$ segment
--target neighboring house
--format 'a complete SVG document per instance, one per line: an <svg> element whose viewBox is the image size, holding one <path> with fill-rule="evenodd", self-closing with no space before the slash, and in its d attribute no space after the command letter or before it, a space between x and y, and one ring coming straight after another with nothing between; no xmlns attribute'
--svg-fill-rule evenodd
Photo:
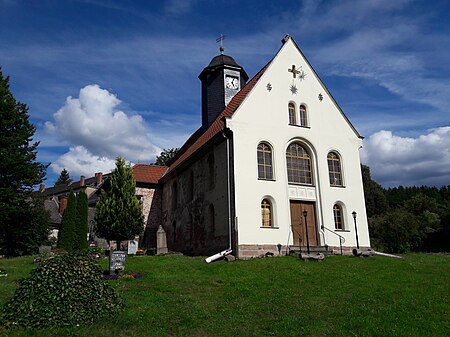
<svg viewBox="0 0 450 337"><path fill-rule="evenodd" d="M162 189L159 181L168 168L169 167L164 166L137 164L133 166L133 175L136 181L136 196L142 203L145 226L145 231L140 241L140 246L145 247L156 247L156 233L161 222L161 211Z"/></svg>
<svg viewBox="0 0 450 337"><path fill-rule="evenodd" d="M85 190L88 198L89 209L88 210L88 217L90 237L93 238L92 232L93 222L95 211L95 205L97 198L95 193L104 182L108 178L110 174L103 174L99 171L95 176L87 179L83 176L81 176L79 181L76 182L71 180L68 183L46 188L44 184L41 184L39 190L40 194L45 197L44 205L45 209L49 211L52 223L51 226L51 236L57 237L61 224L62 216L67 206L68 198L70 191L73 190L75 195L81 190Z"/></svg>
<svg viewBox="0 0 450 337"><path fill-rule="evenodd" d="M50 213L52 221L52 236L56 237L61 225L62 215L67 205L68 195L72 189L76 195L82 188L87 192L89 208L88 214L89 228L89 239L91 243L95 243L104 246L105 244L104 240L98 240L93 233L93 223L95 212L95 207L102 189L108 188L110 174L103 174L100 172L91 178L80 177L80 181L76 182L71 181L69 183L47 188L42 184L40 188L41 195L45 196L45 207ZM140 242L141 246L150 247L156 247L156 232L161 222L161 196L162 192L159 180L168 168L164 166L137 164L132 167L134 177L136 181L136 196L142 203L145 225L145 231L141 238Z"/></svg>
<svg viewBox="0 0 450 337"><path fill-rule="evenodd" d="M188 139L171 162L168 171L160 180L162 187L162 224L167 234L169 249L190 254L214 254L230 247L239 258L259 256L267 252L278 254L279 246L283 253L289 249L306 249L307 244L311 247L339 251L340 241L347 251L356 246L369 247L370 243L363 191L359 154L363 138L353 126L292 38L286 35L281 48L271 61L265 66L247 83L248 76L243 68L232 58L222 54L215 57L199 76L202 84L202 126ZM356 237L353 210L356 216L358 243Z"/></svg>

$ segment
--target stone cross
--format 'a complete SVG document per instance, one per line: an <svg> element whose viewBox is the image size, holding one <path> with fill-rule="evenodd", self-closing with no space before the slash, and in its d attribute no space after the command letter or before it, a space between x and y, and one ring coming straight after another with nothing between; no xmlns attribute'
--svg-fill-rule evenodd
<svg viewBox="0 0 450 337"><path fill-rule="evenodd" d="M296 75L300 73L300 72L298 69L297 71L295 65L292 65L292 69L288 69L288 72L291 72L293 74L293 78L296 78Z"/></svg>

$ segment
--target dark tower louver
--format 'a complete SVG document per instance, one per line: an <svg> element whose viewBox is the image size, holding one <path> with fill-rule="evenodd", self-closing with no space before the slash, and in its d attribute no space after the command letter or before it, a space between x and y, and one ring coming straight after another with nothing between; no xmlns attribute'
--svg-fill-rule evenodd
<svg viewBox="0 0 450 337"><path fill-rule="evenodd" d="M205 67L199 76L202 83L202 128L207 129L224 109L231 99L245 84L248 79L248 75L242 67L236 63L232 57L222 54L213 58L207 67Z"/></svg>

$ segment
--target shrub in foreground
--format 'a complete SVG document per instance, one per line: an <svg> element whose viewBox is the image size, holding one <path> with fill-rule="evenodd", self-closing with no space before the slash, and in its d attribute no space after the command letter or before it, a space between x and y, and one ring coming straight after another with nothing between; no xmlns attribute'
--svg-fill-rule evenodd
<svg viewBox="0 0 450 337"><path fill-rule="evenodd" d="M27 327L62 326L82 324L89 324L104 316L116 313L120 307L120 301L111 285L103 279L101 267L87 256L64 255L53 258L36 268L21 282L13 297L4 307L1 313L1 325L8 327L16 326Z"/></svg>

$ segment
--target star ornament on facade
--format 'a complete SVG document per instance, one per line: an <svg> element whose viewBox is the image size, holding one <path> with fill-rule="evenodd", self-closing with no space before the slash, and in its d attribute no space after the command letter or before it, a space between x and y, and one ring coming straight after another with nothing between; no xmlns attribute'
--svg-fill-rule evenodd
<svg viewBox="0 0 450 337"><path fill-rule="evenodd" d="M291 84L293 85L290 85L290 90L293 95L296 95L298 91L298 89L295 84Z"/></svg>
<svg viewBox="0 0 450 337"><path fill-rule="evenodd" d="M306 79L307 74L302 70L301 70L298 75L300 81L302 81Z"/></svg>

